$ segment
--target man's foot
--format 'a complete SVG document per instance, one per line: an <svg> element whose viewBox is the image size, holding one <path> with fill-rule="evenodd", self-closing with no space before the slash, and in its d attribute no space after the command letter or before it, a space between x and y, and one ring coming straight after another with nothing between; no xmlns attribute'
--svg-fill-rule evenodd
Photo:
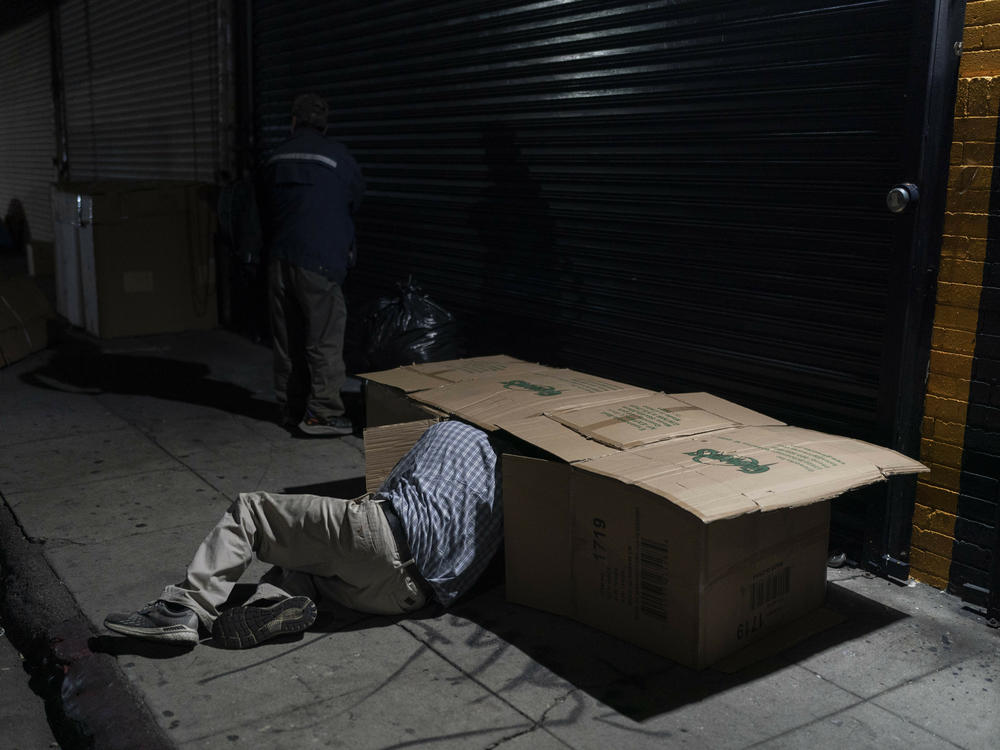
<svg viewBox="0 0 1000 750"><path fill-rule="evenodd" d="M199 641L198 629L199 621L195 611L183 606L158 600L135 612L129 613L114 613L107 616L104 622L105 627L112 631L148 640L178 644L195 644Z"/></svg>
<svg viewBox="0 0 1000 750"><path fill-rule="evenodd" d="M303 409L291 407L287 404L279 404L279 423L283 428L292 429L296 427L302 418Z"/></svg>
<svg viewBox="0 0 1000 750"><path fill-rule="evenodd" d="M347 435L353 433L353 424L350 419L344 416L325 418L315 415L311 410L306 410L304 417L298 426L301 431L307 434L334 436Z"/></svg>
<svg viewBox="0 0 1000 750"><path fill-rule="evenodd" d="M317 614L316 606L308 597L299 596L282 600L269 606L251 605L237 606L222 612L213 625L212 634L222 647L232 649L248 648L279 635L300 632L308 628L315 621Z"/></svg>

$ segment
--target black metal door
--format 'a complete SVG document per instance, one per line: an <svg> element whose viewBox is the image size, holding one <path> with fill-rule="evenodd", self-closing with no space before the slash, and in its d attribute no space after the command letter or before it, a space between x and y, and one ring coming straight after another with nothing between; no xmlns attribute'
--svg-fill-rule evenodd
<svg viewBox="0 0 1000 750"><path fill-rule="evenodd" d="M469 353L498 351L609 376L664 391L709 390L796 424L855 436L915 452L929 331L929 307L944 192L957 59L950 45L961 38L962 2L923 0L822 1L656 0L644 3L487 1L479 0L301 3L290 0L255 0L251 34L256 144L261 154L285 136L293 93L312 88L331 98L334 134L349 145L365 169L370 188L359 223L361 256L349 290L353 299L375 296L411 274L439 301L458 315L469 333ZM842 502L853 538L867 534L866 560L897 559L909 536L905 486L887 499ZM921 195L896 215L887 208L887 193L901 183L913 183Z"/></svg>

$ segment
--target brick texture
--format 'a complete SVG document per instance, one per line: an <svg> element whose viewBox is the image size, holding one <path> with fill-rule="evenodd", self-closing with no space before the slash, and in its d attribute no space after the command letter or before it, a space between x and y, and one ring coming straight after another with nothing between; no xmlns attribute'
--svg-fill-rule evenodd
<svg viewBox="0 0 1000 750"><path fill-rule="evenodd" d="M1000 0L971 0L966 7L966 20L954 118L954 142L951 150L948 191L921 446L921 458L932 470L919 479L913 523L911 570L913 577L941 588L948 587L957 527L961 527L962 487L970 402L992 408L992 384L977 374L984 369L976 358L977 334L982 332L981 305L990 288L984 285L985 262L989 256L990 198L996 154L997 113L1000 109ZM985 424L995 417L991 411L980 409L978 418Z"/></svg>

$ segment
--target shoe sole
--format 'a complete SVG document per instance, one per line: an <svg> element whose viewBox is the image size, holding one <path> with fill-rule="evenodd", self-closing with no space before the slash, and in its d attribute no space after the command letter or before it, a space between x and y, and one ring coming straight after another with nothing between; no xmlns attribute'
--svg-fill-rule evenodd
<svg viewBox="0 0 1000 750"><path fill-rule="evenodd" d="M304 422L300 422L298 427L301 431L307 434L321 436L319 435L339 436L348 435L353 433L353 427L337 427L326 425L308 425Z"/></svg>
<svg viewBox="0 0 1000 750"><path fill-rule="evenodd" d="M196 644L199 640L198 632L183 625L168 626L154 630L105 621L104 626L108 629L118 633L147 640L177 644Z"/></svg>
<svg viewBox="0 0 1000 750"><path fill-rule="evenodd" d="M309 598L301 596L284 600L268 607L261 607L250 605L235 607L225 611L216 619L212 631L214 639L224 648L233 649L241 649L248 648L280 635L301 632L313 624L317 616L316 606Z"/></svg>

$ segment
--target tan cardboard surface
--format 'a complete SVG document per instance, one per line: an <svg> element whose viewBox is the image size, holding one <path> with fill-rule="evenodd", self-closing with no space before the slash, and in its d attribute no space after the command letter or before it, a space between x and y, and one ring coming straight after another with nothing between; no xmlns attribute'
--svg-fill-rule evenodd
<svg viewBox="0 0 1000 750"><path fill-rule="evenodd" d="M591 458L595 458L617 452L616 448L589 439L546 416L542 415L518 420L501 420L497 423L499 428L570 463Z"/></svg>
<svg viewBox="0 0 1000 750"><path fill-rule="evenodd" d="M631 448L670 438L737 426L738 423L686 403L671 396L658 393L632 400L546 413L549 417L571 428L582 435L605 444L621 449Z"/></svg>
<svg viewBox="0 0 1000 750"><path fill-rule="evenodd" d="M824 598L826 561L828 553L829 503L815 503L802 507L781 509L768 513L753 513L705 525L705 555L701 601L701 665L709 664L730 653L765 636L770 631L820 606Z"/></svg>
<svg viewBox="0 0 1000 750"><path fill-rule="evenodd" d="M879 446L793 427L707 393L663 394L576 372L521 363L504 357L428 364L371 375L374 408L400 399L493 430L499 428L561 460L503 455L507 595L510 600L571 617L698 669L756 642L820 606L824 597L830 497L893 474L926 470L918 462ZM429 382L435 386L403 392L401 388Z"/></svg>
<svg viewBox="0 0 1000 750"><path fill-rule="evenodd" d="M366 492L374 492L379 488L396 464L410 449L430 426L440 420L434 419L426 419L411 422L366 428L364 434L366 475Z"/></svg>
<svg viewBox="0 0 1000 750"><path fill-rule="evenodd" d="M848 619L842 614L828 607L821 607L792 621L779 626L765 635L759 640L712 664L712 669L729 674L733 674L761 661L768 659L804 641L809 638L844 622Z"/></svg>
<svg viewBox="0 0 1000 750"><path fill-rule="evenodd" d="M783 425L784 423L766 415L749 409L709 393L703 392L693 392L680 394L671 394L672 397L687 404L712 413L742 426L774 426Z"/></svg>
<svg viewBox="0 0 1000 750"><path fill-rule="evenodd" d="M411 369L424 374L428 374L445 381L452 382L460 382L501 373L507 373L517 370L538 367L538 365L505 355L495 355L482 357L453 360L441 362L414 364Z"/></svg>
<svg viewBox="0 0 1000 750"><path fill-rule="evenodd" d="M414 364L383 371L362 373L358 377L397 388L407 393L439 387L446 384L474 380L480 377L487 377L521 368L532 368L537 366L506 355L495 355L484 357L450 360L446 361Z"/></svg>
<svg viewBox="0 0 1000 750"><path fill-rule="evenodd" d="M417 401L429 404L488 430L496 429L498 421L518 420L569 407L611 403L654 394L650 391L569 370L535 366L529 369L517 369L509 372L480 377L475 380L457 383L444 388L412 394Z"/></svg>
<svg viewBox="0 0 1000 750"><path fill-rule="evenodd" d="M361 373L358 377L395 388L407 393L428 389L441 387L448 382L431 375L417 370L412 366L404 366L395 369L377 372Z"/></svg>
<svg viewBox="0 0 1000 750"><path fill-rule="evenodd" d="M800 505L834 497L849 489L881 480L889 473L925 471L922 465L897 453L852 440L786 426L769 427L742 427L671 440L621 453L598 458L579 464L582 468L640 486L685 508L706 522L756 511ZM878 463L886 464L885 472Z"/></svg>
<svg viewBox="0 0 1000 750"><path fill-rule="evenodd" d="M572 576L573 532L573 510L570 491L570 466L561 463L510 455L504 455L501 466L503 474L506 582L508 597L514 601L565 616L576 616L573 605Z"/></svg>
<svg viewBox="0 0 1000 750"><path fill-rule="evenodd" d="M573 590L573 616L584 622L682 662L692 663L697 649L699 605L705 525L681 509L636 487L581 471L574 464L570 482L573 511L573 574L562 582Z"/></svg>

